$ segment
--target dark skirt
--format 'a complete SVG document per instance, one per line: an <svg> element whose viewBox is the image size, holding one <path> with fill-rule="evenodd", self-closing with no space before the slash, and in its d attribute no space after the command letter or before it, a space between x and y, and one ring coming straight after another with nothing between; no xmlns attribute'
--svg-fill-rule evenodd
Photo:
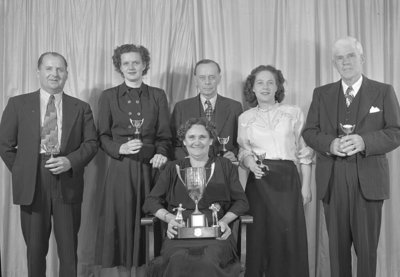
<svg viewBox="0 0 400 277"><path fill-rule="evenodd" d="M141 232L144 236L144 230L140 225L140 220L143 215L141 211L141 207L144 201L145 194L147 194L150 188L151 178L151 166L129 158L125 157L121 160L111 159L106 178L102 205L100 213L98 232L96 243L95 263L107 267L123 266L129 268L133 266L139 266L145 263L145 249L144 240L140 240Z"/></svg>
<svg viewBox="0 0 400 277"><path fill-rule="evenodd" d="M254 223L249 225L247 233L246 276L253 277L262 276L281 277L309 277L307 236L301 191L301 184L298 172L295 165L292 161L280 160L266 160L263 162L268 165L270 170L267 175L259 179L255 179L254 174L250 173L246 187L246 194L248 198L250 206L250 213L254 219Z"/></svg>
<svg viewBox="0 0 400 277"><path fill-rule="evenodd" d="M152 261L147 270L146 276L151 277L205 277L235 277L239 276L241 269L236 250L235 236L231 234L227 240L205 239L181 240L175 240L165 239L162 247L161 256Z"/></svg>

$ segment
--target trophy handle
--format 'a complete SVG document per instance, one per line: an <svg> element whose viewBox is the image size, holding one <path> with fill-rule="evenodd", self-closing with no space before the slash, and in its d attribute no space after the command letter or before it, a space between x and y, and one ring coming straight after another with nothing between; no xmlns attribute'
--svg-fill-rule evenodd
<svg viewBox="0 0 400 277"><path fill-rule="evenodd" d="M214 173L215 167L215 163L214 161L211 165L211 172L209 177L205 185L206 188L208 184L212 177Z"/></svg>
<svg viewBox="0 0 400 277"><path fill-rule="evenodd" d="M185 186L185 183L182 178L180 171L181 170L179 165L176 165L176 169L178 177Z"/></svg>
<svg viewBox="0 0 400 277"><path fill-rule="evenodd" d="M215 163L214 161L211 165L211 172L209 177L205 185L206 186L207 186L211 179L214 173L215 169ZM176 170L178 177L183 184L185 184L185 182L184 182L180 172L180 166L178 165L176 165Z"/></svg>

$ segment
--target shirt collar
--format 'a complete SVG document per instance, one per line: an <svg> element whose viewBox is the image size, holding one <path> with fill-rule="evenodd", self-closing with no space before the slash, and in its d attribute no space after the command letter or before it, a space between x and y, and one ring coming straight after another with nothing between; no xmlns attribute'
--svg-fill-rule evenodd
<svg viewBox="0 0 400 277"><path fill-rule="evenodd" d="M355 96L358 92L362 84L363 78L362 74L359 79L351 86L353 89L353 96ZM343 92L347 92L346 91L349 86L342 80L341 82L343 90Z"/></svg>
<svg viewBox="0 0 400 277"><path fill-rule="evenodd" d="M134 88L128 86L124 81L120 86L120 91L122 96L123 96L127 93L132 89ZM144 91L145 91L144 87L145 83L144 85L143 81L139 89L140 94Z"/></svg>
<svg viewBox="0 0 400 277"><path fill-rule="evenodd" d="M44 103L48 103L49 99L52 94L48 93L48 92L41 88L40 91L40 97ZM63 92L61 92L59 93L53 94L55 98L55 103L59 103L62 99Z"/></svg>
<svg viewBox="0 0 400 277"><path fill-rule="evenodd" d="M205 104L205 101L208 100L210 101L213 109L215 109L217 97L218 94L217 94L213 97L210 99L205 98L201 93L200 95L200 100L204 109L206 109L207 108Z"/></svg>

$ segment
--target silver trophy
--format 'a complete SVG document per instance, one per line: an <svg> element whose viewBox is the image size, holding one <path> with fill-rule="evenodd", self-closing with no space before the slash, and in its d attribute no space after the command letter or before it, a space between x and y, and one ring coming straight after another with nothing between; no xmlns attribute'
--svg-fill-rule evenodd
<svg viewBox="0 0 400 277"><path fill-rule="evenodd" d="M261 165L262 170L264 173L264 175L268 174L269 169L268 165L264 164L263 161L265 158L266 154L265 152L261 153L258 153L254 152L255 155L257 159L256 162L260 167Z"/></svg>
<svg viewBox="0 0 400 277"><path fill-rule="evenodd" d="M355 124L351 125L353 124L344 124L340 123L341 130L345 133L345 136L343 136L347 139L348 136L352 133L353 133L353 132L355 128ZM346 155L348 155L347 152Z"/></svg>
<svg viewBox="0 0 400 277"><path fill-rule="evenodd" d="M173 207L173 211L177 211L176 218L175 216L175 221L180 224L184 223L183 214L182 214L184 210L185 210L187 209L183 208L181 202L178 207L174 208Z"/></svg>
<svg viewBox="0 0 400 277"><path fill-rule="evenodd" d="M355 125L348 124L344 124L340 123L341 130L347 135L345 136L351 135L349 134L353 133L354 129L355 129Z"/></svg>
<svg viewBox="0 0 400 277"><path fill-rule="evenodd" d="M222 148L219 152L219 155L223 157L226 152L228 152L228 150L226 148L226 144L229 142L230 136L229 136L225 138L221 137L217 137L217 138L219 142L222 146Z"/></svg>
<svg viewBox="0 0 400 277"><path fill-rule="evenodd" d="M42 149L45 151L45 155L48 156L50 156L50 158L54 158L54 155L56 155L60 153L60 151L58 149L58 144L51 144L45 143L47 144L41 144L41 149Z"/></svg>
<svg viewBox="0 0 400 277"><path fill-rule="evenodd" d="M208 227L208 223L205 214L201 213L198 208L198 202L202 199L204 191L212 177L215 169L215 163L212 163L211 168L199 167L190 167L181 169L179 165L176 165L177 174L180 180L186 188L189 196L195 203L195 211L190 216L187 223L187 227L179 227L177 239L194 238L214 238L220 236L220 227Z"/></svg>
<svg viewBox="0 0 400 277"><path fill-rule="evenodd" d="M59 148L58 137L56 136L50 136L44 143L40 145L41 149L45 151L45 155L48 156L50 156L50 158L54 158L54 155L56 155L60 153Z"/></svg>
<svg viewBox="0 0 400 277"><path fill-rule="evenodd" d="M213 227L217 227L218 225L218 212L220 211L221 207L218 203L214 203L210 205L209 209L212 210L212 221L213 221L212 225Z"/></svg>
<svg viewBox="0 0 400 277"><path fill-rule="evenodd" d="M142 120L137 120L129 119L131 124L135 129L135 131L133 135L133 138L129 137L129 140L134 139L142 140L142 136L140 130L141 126L142 127L144 120L144 118L140 119Z"/></svg>

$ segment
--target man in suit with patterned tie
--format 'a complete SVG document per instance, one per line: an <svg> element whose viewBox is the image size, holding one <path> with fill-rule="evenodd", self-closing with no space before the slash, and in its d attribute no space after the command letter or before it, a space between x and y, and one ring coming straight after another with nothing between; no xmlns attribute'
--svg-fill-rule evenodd
<svg viewBox="0 0 400 277"><path fill-rule="evenodd" d="M171 129L173 137L174 151L174 155L175 159L181 159L189 155L182 143L177 139L177 129L190 118L205 117L209 120L214 122L217 136L221 138L225 138L229 137L229 141L226 145L227 152L222 155L233 162L237 161L238 146L237 141L238 117L242 112L242 106L239 102L229 98L221 96L217 91L217 87L221 80L221 70L219 64L213 60L203 59L198 62L195 66L194 73L194 80L199 94L192 98L186 99L176 103L172 114L171 123ZM211 148L210 146L210 155L217 155L223 149L221 144L216 137Z"/></svg>
<svg viewBox="0 0 400 277"><path fill-rule="evenodd" d="M364 59L362 45L354 38L348 37L337 40L333 47L333 63L341 76L341 80L315 89L303 134L306 143L317 151L316 173L317 195L323 201L329 240L331 271L331 277L347 277L352 275L351 261L351 246L353 243L357 256L357 277L371 277L376 275L377 249L381 224L382 201L389 198L389 170L386 154L400 145L400 110L393 86L371 80L362 75L362 66Z"/></svg>
<svg viewBox="0 0 400 277"><path fill-rule="evenodd" d="M60 271L59 276L68 277L77 276L77 235L80 226L84 168L94 156L98 150L97 136L93 120L92 112L88 104L63 92L64 86L68 76L67 63L64 57L58 53L52 52L46 52L39 57L37 73L41 88L37 91L10 98L2 117L0 125L0 155L6 165L12 173L13 195L14 204L20 205L22 233L27 246L27 256L28 276L45 276L46 270L46 258L51 230L51 215L53 219L54 231L60 263Z"/></svg>

